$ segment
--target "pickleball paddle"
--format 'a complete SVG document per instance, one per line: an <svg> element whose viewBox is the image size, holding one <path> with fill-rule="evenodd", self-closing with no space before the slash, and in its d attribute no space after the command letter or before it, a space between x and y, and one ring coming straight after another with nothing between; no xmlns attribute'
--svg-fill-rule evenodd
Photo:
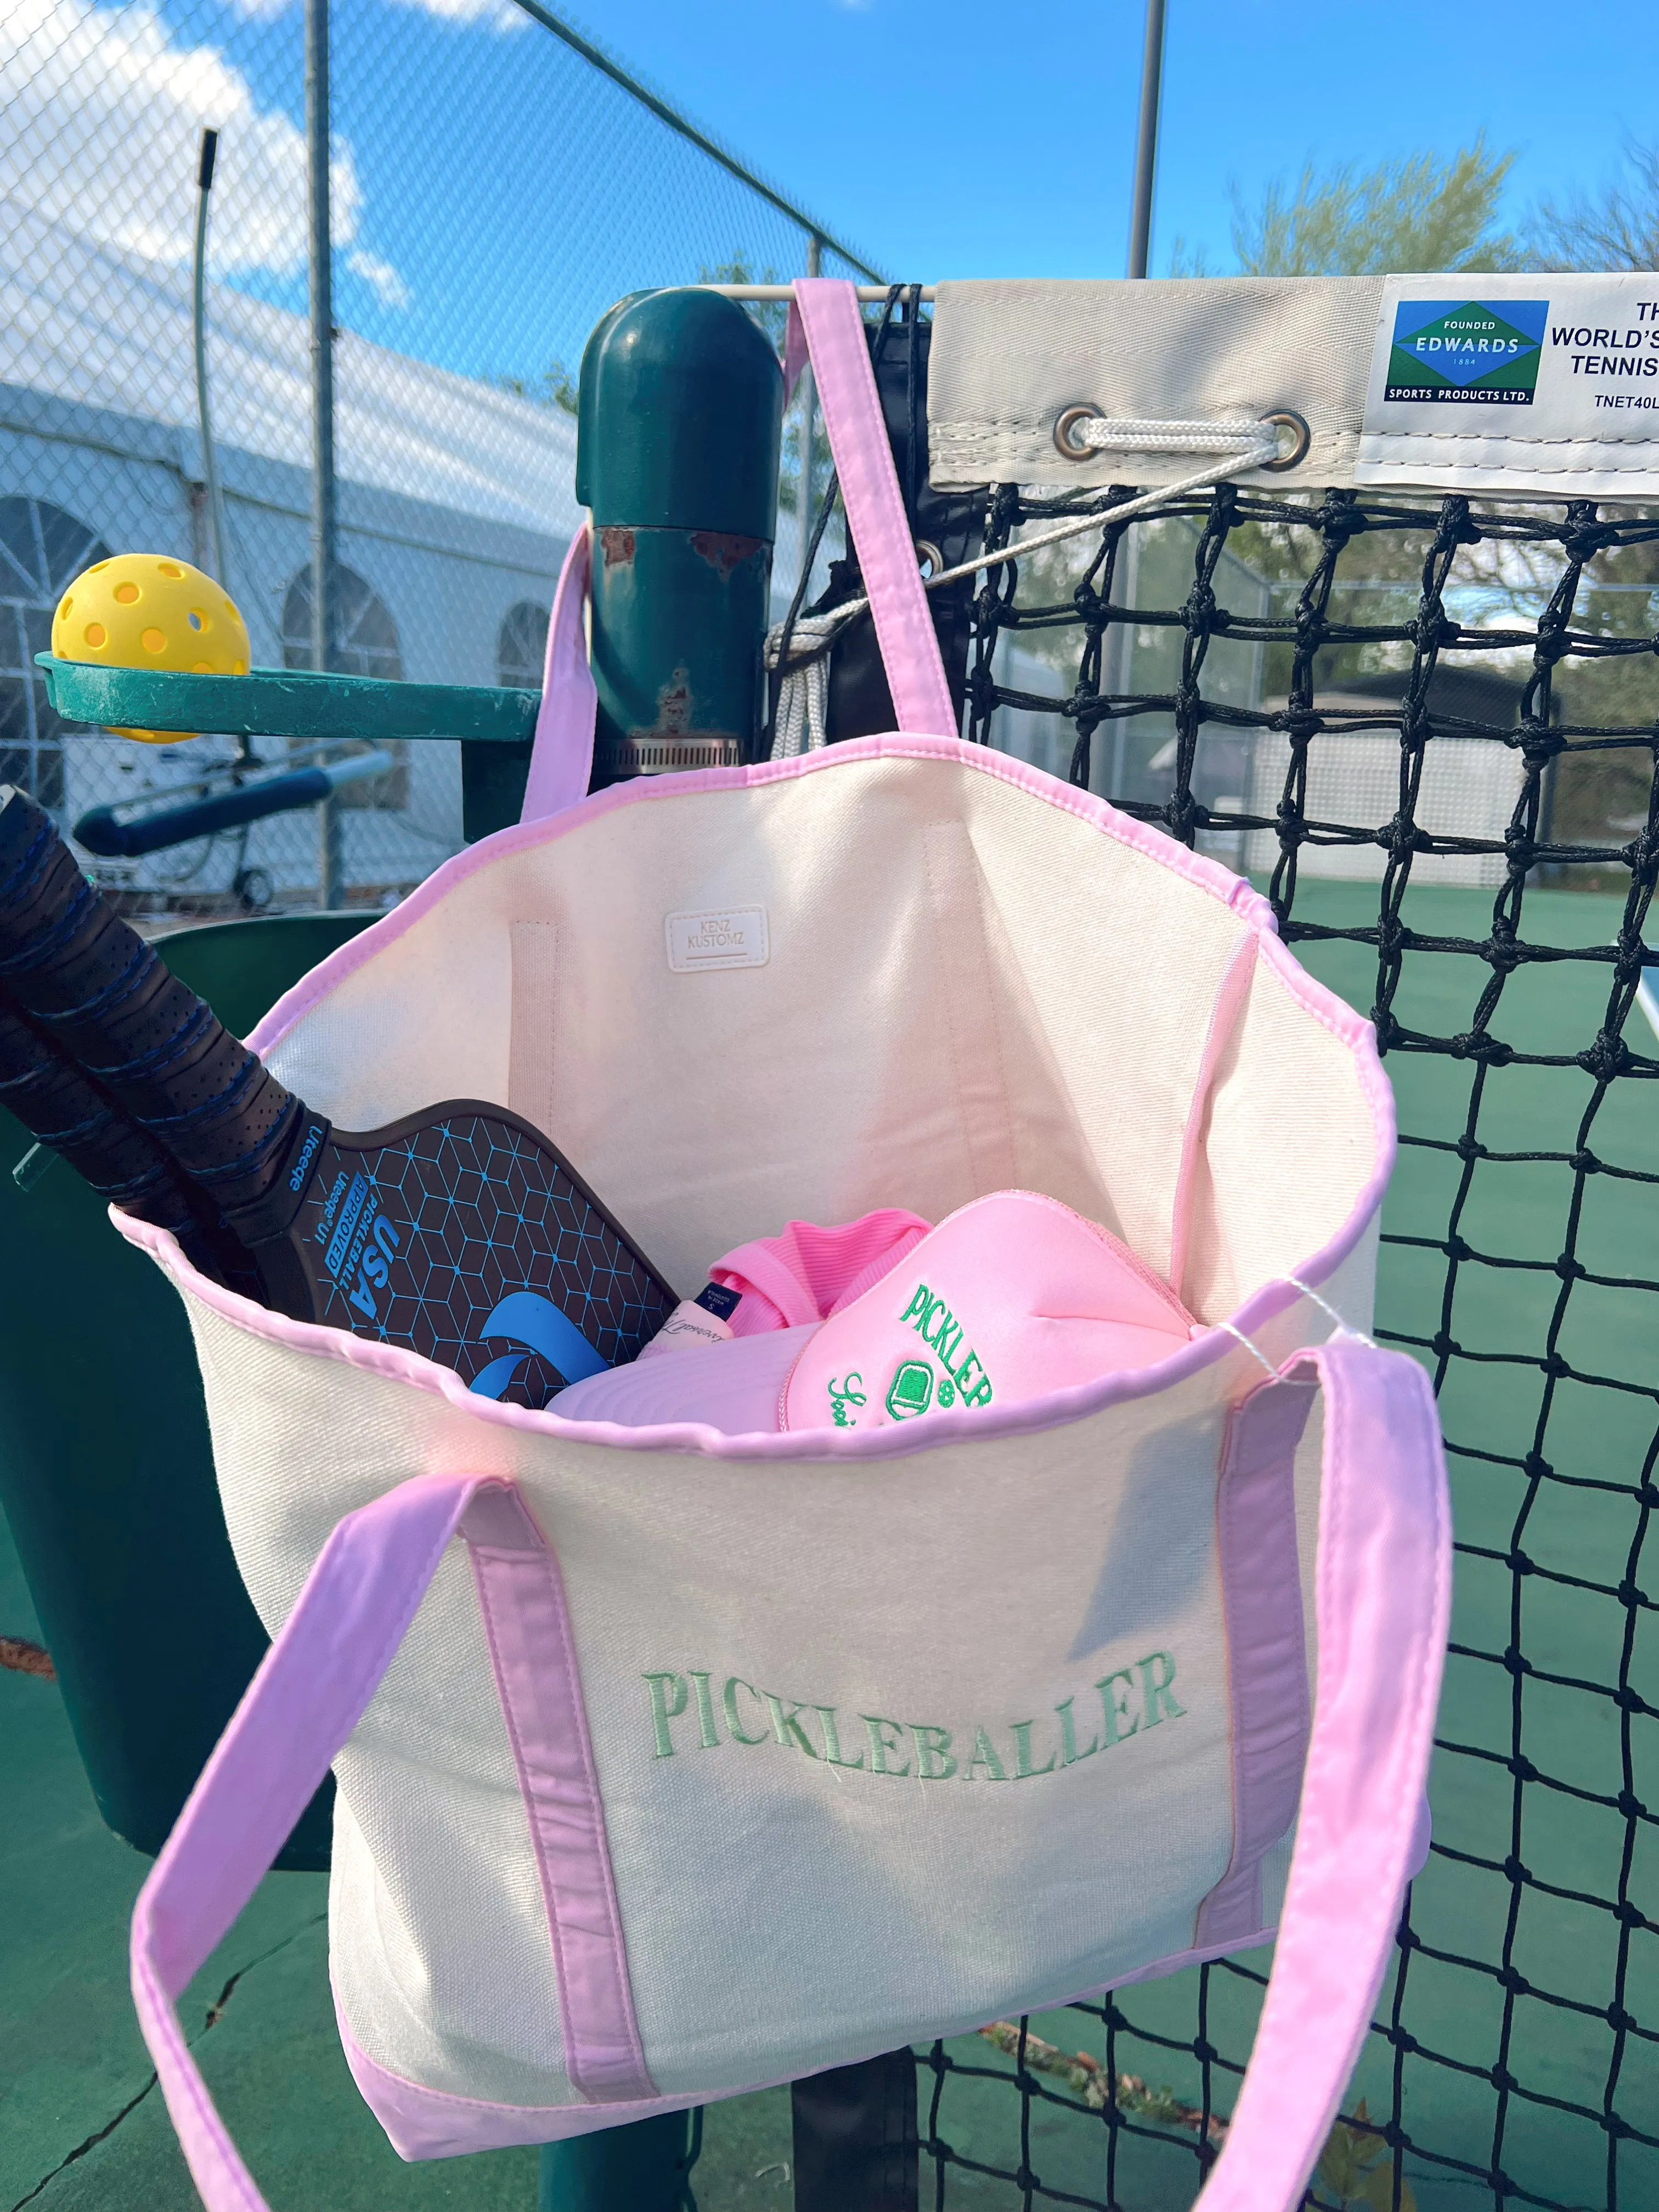
<svg viewBox="0 0 1659 2212"><path fill-rule="evenodd" d="M261 1301L276 1311L406 1347L453 1369L481 1395L536 1407L562 1386L635 1357L678 1303L672 1289L554 1146L523 1118L486 1101L450 1100L367 1133L341 1132L283 1086L88 882L46 812L21 791L0 786L0 994L111 1100L179 1171L191 1203L234 1233Z"/></svg>

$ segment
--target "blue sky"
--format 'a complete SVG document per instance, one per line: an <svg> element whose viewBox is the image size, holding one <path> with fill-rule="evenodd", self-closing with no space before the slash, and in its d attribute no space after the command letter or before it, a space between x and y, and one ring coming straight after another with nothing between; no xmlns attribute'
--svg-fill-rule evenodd
<svg viewBox="0 0 1659 2212"><path fill-rule="evenodd" d="M341 0L334 9L337 316L355 332L467 374L537 376L555 361L574 363L597 316L626 289L688 280L741 252L757 272L799 270L804 240L505 0ZM585 28L894 276L1113 276L1123 273L1143 32L1142 0L592 0ZM1503 0L1498 14L1454 0L1416 15L1330 0L1310 16L1259 0L1171 0L1152 266L1165 272L1177 236L1227 267L1230 181L1250 200L1307 159L1370 164L1426 149L1446 155L1479 134L1516 155L1509 213L1610 175L1627 136L1659 133L1659 110L1642 102L1659 77L1659 6L1616 0L1584 30L1559 0ZM0 189L102 241L183 269L189 261L197 143L204 123L222 130L212 274L298 311L305 306L301 14L297 0L6 0L13 51L0 50Z"/></svg>
<svg viewBox="0 0 1659 2212"><path fill-rule="evenodd" d="M897 274L925 276L1123 274L1144 17L1137 0L606 0L589 17L595 32ZM1370 163L1424 147L1448 153L1484 129L1492 144L1517 150L1513 204L1607 175L1626 134L1659 136L1659 9L1648 0L1613 0L1586 16L1555 0L1407 8L1322 0L1304 8L1252 0L1169 0L1164 119L1154 236L1154 270L1164 270L1177 233L1226 256L1230 178L1250 198L1306 156Z"/></svg>

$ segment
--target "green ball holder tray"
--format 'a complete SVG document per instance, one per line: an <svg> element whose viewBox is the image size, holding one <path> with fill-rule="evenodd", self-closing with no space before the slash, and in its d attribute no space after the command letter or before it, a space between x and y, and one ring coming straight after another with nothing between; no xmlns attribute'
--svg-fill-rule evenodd
<svg viewBox="0 0 1659 2212"><path fill-rule="evenodd" d="M491 686L441 685L310 672L256 669L240 677L70 663L43 653L36 656L53 709L67 721L100 726L292 737L306 740L459 740L462 745L464 829L469 842L518 819L540 696L539 691Z"/></svg>

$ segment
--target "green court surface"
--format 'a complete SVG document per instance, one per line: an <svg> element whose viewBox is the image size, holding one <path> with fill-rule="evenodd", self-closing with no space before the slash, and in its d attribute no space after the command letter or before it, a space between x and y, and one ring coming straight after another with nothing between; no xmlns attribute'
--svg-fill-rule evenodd
<svg viewBox="0 0 1659 2212"><path fill-rule="evenodd" d="M1618 2111L1650 2133L1659 2106L1656 2046L1609 2024L1620 1945L1627 1946L1626 2005L1647 2027L1659 1939L1607 1910L1620 1887L1655 1918L1656 1830L1595 1798L1659 1801L1654 1723L1602 1692L1620 1679L1659 1705L1652 1612L1619 1601L1644 1512L1631 1490L1579 1488L1526 1470L1547 1389L1553 1401L1540 1452L1557 1476L1636 1486L1656 1424L1656 1302L1650 1291L1574 1279L1555 1341L1563 1374L1544 1372L1562 1276L1491 1261L1555 1261L1566 1239L1575 1176L1561 1162L1474 1161L1459 1230L1469 1249L1443 1324L1446 1227L1463 1163L1453 1153L1405 1147L1384 1225L1437 1246L1383 1248L1378 1327L1454 1342L1441 1402L1450 1441L1497 1456L1451 1458L1457 1537L1496 1557L1459 1555L1453 1640L1474 1653L1449 1661L1440 1735L1489 1758L1442 1752L1433 1783L1437 1852L1416 1887L1402 2022L1420 2048L1403 2060L1404 2172L1423 2212L1485 2208L1501 2101L1500 2161L1522 2201L1598 2208L1607 2203L1607 2134L1565 2106L1601 2112L1616 2054ZM0 2209L131 2207L181 2212L195 2202L133 2020L125 1978L125 1921L147 1864L101 1827L51 1682L0 1670L6 1811L0 1850ZM180 2007L209 2082L272 2205L532 2212L537 2154L526 2150L412 2168L398 2161L355 2093L336 2041L325 1979L325 1877L271 1876ZM948 2056L985 2076L949 2075L938 2106L938 2136L969 2163L948 2168L945 2207L1013 2209L1027 2200L1011 2178L1022 2159L1013 2063L978 2038L962 2038ZM702 2212L788 2205L789 2102L780 2090L710 2109L697 2189ZM1573 1054L1591 1044L1607 1003L1607 969L1572 962L1523 966L1510 976L1489 1029L1518 1051ZM1478 1126L1492 1151L1571 1152L1593 1080L1581 1067L1490 1069ZM1195 1974L1122 1992L1127 2028L1116 2035L1116 2066L1197 2103ZM1654 1186L1592 1175L1583 1187L1575 1256L1592 1277L1652 1280L1659 1215ZM1030 2113L1029 2167L1043 2193L1104 2202L1107 2131L1099 2118L1038 2100ZM1406 1029L1449 1038L1466 1031L1489 969L1464 953L1412 951L1393 1011ZM1176 2129L1119 2138L1115 2186L1122 2212L1180 2212L1198 2185L1192 2136ZM1462 1129L1478 1069L1471 1060L1397 1051L1387 1058L1405 1133L1451 1139ZM1659 1099L1647 1082L1615 1082L1595 1123L1591 1149L1605 1163L1659 1174ZM1613 899L1533 890L1524 902L1529 944L1609 945L1622 914ZM1420 888L1407 896L1406 922L1428 937L1486 937L1492 895ZM1208 1977L1206 2034L1227 2060L1246 2052L1258 1993L1246 1978L1219 1969ZM1297 948L1308 966L1364 1010L1375 997L1376 952L1334 941ZM1374 889L1310 882L1297 892L1298 921L1358 927L1376 920ZM1619 2204L1659 2206L1659 2154L1626 2142L1619 2149ZM1031 2023L1053 2043L1105 2056L1102 2021L1075 2009ZM1373 2037L1350 2094L1387 2113L1395 2053ZM38 1634L9 1546L0 1558L0 1635ZM1508 1768L1519 1698L1520 1752L1544 1778L1519 1788ZM1231 2111L1237 2078L1218 2063L1210 2069L1214 2108ZM1517 1893L1501 1869L1512 1852L1532 1877ZM1633 1012L1632 1048L1655 1049ZM924 2132L933 2076L921 2073Z"/></svg>

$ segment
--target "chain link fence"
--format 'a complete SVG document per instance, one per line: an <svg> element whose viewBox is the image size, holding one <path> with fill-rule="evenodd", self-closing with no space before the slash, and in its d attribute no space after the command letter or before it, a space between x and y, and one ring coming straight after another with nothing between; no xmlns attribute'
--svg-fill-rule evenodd
<svg viewBox="0 0 1659 2212"><path fill-rule="evenodd" d="M153 550L213 565L192 360L191 265L201 132L220 133L208 253L208 362L226 520L226 584L247 619L255 666L311 666L311 438L303 11L276 0L97 6L86 0L0 0L0 777L29 787L69 830L94 805L154 803L295 757L280 738L155 746L69 731L53 713L32 657L48 647L53 606L73 574L107 552ZM702 278L784 280L805 271L815 227L739 174L606 63L513 0L366 0L336 13L330 41L340 667L405 680L537 686L554 580L574 529L574 378L587 331L623 292ZM318 821L310 811L90 870L137 912L204 914L315 903L319 883ZM458 748L426 743L404 748L392 773L344 789L338 800L346 902L391 904L461 842ZM793 585L798 429L790 426L775 577ZM823 272L870 274L823 240Z"/></svg>

